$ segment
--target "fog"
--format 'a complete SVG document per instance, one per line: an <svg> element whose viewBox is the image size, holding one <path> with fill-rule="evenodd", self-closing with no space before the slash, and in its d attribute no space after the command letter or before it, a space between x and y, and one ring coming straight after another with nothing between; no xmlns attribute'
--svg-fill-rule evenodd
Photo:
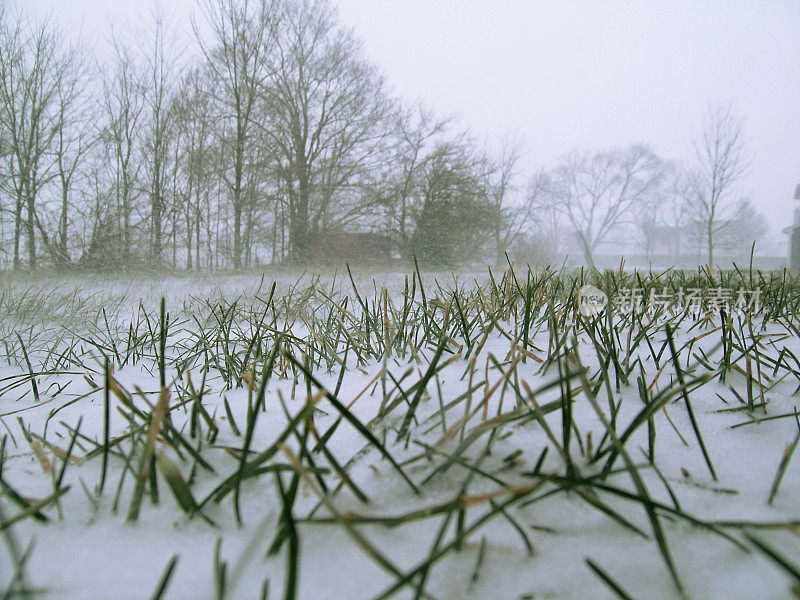
<svg viewBox="0 0 800 600"><path fill-rule="evenodd" d="M468 129L474 143L498 152L501 140L513 137L522 143L509 202L523 203L529 181L541 168L554 169L574 150L599 154L640 143L649 145L659 158L680 168L693 169L698 155L693 142L701 134L709 109L726 105L740 123L748 160L730 202L748 198L751 207L766 219L766 228L758 240L758 253L771 256L786 255L786 236L780 230L792 222L794 186L800 181L800 114L796 109L800 91L800 41L795 34L800 23L800 5L794 2L640 2L412 1L400 3L369 0L341 0L334 2L342 25L351 28L363 45L363 55L380 69L393 96L407 102L419 101L432 108L439 117L456 117L456 130ZM95 2L80 0L68 4L44 0L30 0L24 7L65 27L72 35L80 33L100 62L108 58L111 26L119 37L132 29L147 30L147 11L123 1ZM168 21L190 56L196 50L189 20L196 3L182 0L166 5ZM642 254L641 248L620 249L618 253Z"/></svg>
<svg viewBox="0 0 800 600"><path fill-rule="evenodd" d="M792 1L261 0L0 0L0 597L37 599L328 598L633 598L741 600L800 597L798 586L800 307L800 2Z"/></svg>
<svg viewBox="0 0 800 600"><path fill-rule="evenodd" d="M665 155L679 160L690 152L686 139L710 101L731 101L746 118L756 160L747 186L776 229L790 220L792 192L800 174L800 113L796 107L800 94L800 39L795 35L800 22L800 5L790 0L753 3L740 1L556 2L456 0L390 2L386 0L338 0L341 18L363 38L368 56L378 62L400 94L434 103L442 111L460 113L466 121L488 133L511 129L523 131L529 140L529 161L546 164L573 147L603 148L635 141L649 142ZM124 0L59 2L51 0L27 0L25 5L85 27L88 32L106 33L106 19L136 17L141 11ZM174 0L176 17L192 12L193 0Z"/></svg>

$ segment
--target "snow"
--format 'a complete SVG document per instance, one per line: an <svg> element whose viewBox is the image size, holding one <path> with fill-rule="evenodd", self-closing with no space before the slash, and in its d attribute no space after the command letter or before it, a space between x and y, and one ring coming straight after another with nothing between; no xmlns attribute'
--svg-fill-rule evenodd
<svg viewBox="0 0 800 600"><path fill-rule="evenodd" d="M101 474L98 457L67 468L65 482L70 488L56 506L44 508L50 523L24 519L9 528L21 547L34 543L26 568L28 582L48 599L150 598L171 555L180 557L164 598L214 598L214 547L221 538L221 558L228 563L228 598L256 598L267 579L271 598L283 597L287 551L266 555L280 519L281 505L271 473L242 483L242 525L237 527L230 496L203 511L218 527L182 513L161 477L158 507L145 496L138 522L125 522L133 477L127 476L116 513L111 506L124 462L112 456L104 494L93 496ZM602 599L616 597L583 562L589 557L636 598L680 598L654 540L644 507L606 493L601 500L651 537L638 536L587 503L575 490L546 494L553 487L546 483L530 497L537 501L508 509L523 526L535 551L529 556L519 533L499 514L470 536L461 551L448 553L428 574L426 592L436 598ZM703 521L791 522L800 520L800 473L796 459L790 462L773 505L766 503L784 448L793 441L799 428L791 417L731 429L749 418L746 412L717 412L739 404L728 385L743 394L746 378L732 371L724 384L716 380L692 392L691 401L719 480L712 481L680 396L665 407L687 447L661 411L655 415L655 462L678 498L681 511ZM16 320L3 315L2 338L9 343L15 326L30 338L33 363L43 360L44 338L63 342L97 323L97 307L110 307L121 331L141 302L153 311L162 295L182 330L168 341L190 340L191 316L209 316L200 300L248 298L268 292L272 277L245 275L138 280L91 277L79 281L45 280L32 284L35 290L55 290L56 295L89 299L83 314L52 309ZM70 442L65 423L92 439L101 439L103 424L102 366L99 357L93 372L87 374L100 387L94 390L82 373L37 376L41 399L36 403L27 384L0 396L1 434L7 435L2 477L27 498L42 499L53 492L51 476L43 473L22 435L17 417L34 433L63 448ZM687 597L706 599L786 598L791 594L789 577L748 543L739 527L724 530L750 549L749 553L706 529L659 513ZM379 516L399 515L454 499L469 473L456 465L422 485L441 458L416 460L407 466L407 474L422 489L419 497L352 426L341 424L328 445L342 465L355 458L347 473L371 499L364 505L347 489L331 498L337 512ZM342 525L300 523L299 599L374 598L396 580L362 550ZM203 499L237 464L221 447L243 445L226 422L223 398L228 400L239 428L245 430L248 390L230 389L211 371L203 404L221 428L216 441L202 452L220 474L197 471L191 492ZM502 427L481 467L511 485L533 484L538 480L526 476L549 441L540 424L531 420ZM354 525L355 529L402 571L411 569L430 553L443 520L434 516L398 526ZM433 446L443 436L435 378L419 407L409 446L394 442L406 411L399 410L371 427L400 463L421 453L414 440ZM306 405L305 383L273 377L266 392L266 413L259 416L251 448L257 452L267 448L287 425L280 398L292 416ZM346 405L379 376L353 406L353 414L364 424L376 417L383 394L382 360L373 360L357 370L352 354L338 396ZM641 427L626 446L653 500L672 507L670 495L654 470L646 467L647 427ZM509 351L508 339L493 333L476 360L475 384L488 372L489 384L473 393L472 408L502 375L487 362L490 353L501 363ZM129 391L137 384L153 402L159 375L153 359L118 369L113 376ZM468 359L460 358L437 373L444 405L468 390ZM746 529L793 560L800 551L798 530L787 527L755 527ZM575 394L574 419L584 445L589 431L596 449L605 431L585 394ZM386 286L395 304L402 303L403 276L357 274L358 291L369 298ZM794 384L788 377L766 392L770 416L792 411L797 407ZM411 365L415 370L408 382L418 381L434 351L420 347L421 366L408 354L385 359L388 370L398 381ZM618 432L643 408L634 382L614 396L621 403ZM532 359L518 366L517 376L533 389L558 377L555 365L544 374ZM514 409L514 393L501 385L488 402L488 417ZM319 500L308 484L302 485L292 515L304 519ZM337 420L337 411L323 398L313 421L320 435ZM571 457L582 475L598 474L604 461L589 464L573 436ZM607 484L636 492L620 457ZM320 281L341 295L353 294L348 277L328 274ZM0 589L7 587L14 566L5 544L0 551ZM564 474L563 461L551 446L541 471ZM580 360L594 371L599 366L590 342L580 339ZM491 493L499 487L483 477L472 477L469 494ZM279 297L309 281L282 275L275 295ZM129 423L112 407L111 437L124 433ZM314 372L328 390L335 389L339 370ZM640 349L648 384L658 371L647 351ZM561 412L553 411L544 418L560 442ZM174 459L186 479L189 465L159 441L156 448ZM489 442L485 434L464 454L474 461ZM467 509L468 524L491 507L484 501ZM25 364L2 367L0 378L26 374ZM463 402L446 413L451 427L464 413ZM7 280L4 291L15 295L30 284ZM179 408L170 414L179 431L189 419ZM561 396L556 388L535 398L540 406ZM487 550L476 579L472 580L483 536ZM708 330L678 331L678 345ZM541 330L531 342L546 351L549 334ZM505 468L504 458L520 449L522 463ZM0 499L6 519L19 511L4 496ZM452 290L453 280L433 273L425 285L435 280ZM800 351L794 336L775 345ZM665 386L674 373L667 367L655 387ZM70 386L49 403L54 384ZM442 544L451 542L456 525L451 521ZM200 368L191 366L193 385L200 386ZM455 451L457 438L440 446L445 453ZM469 286L474 274L461 274L458 284ZM292 332L301 337L308 334L299 320ZM414 590L405 587L396 597L414 598ZM606 394L598 391L598 404L607 411ZM49 412L85 394L50 418ZM467 432L481 421L480 412L468 423ZM329 486L339 482L333 473L325 478ZM57 470L61 461L47 453ZM28 335L27 325L42 333ZM323 507L313 517L329 515Z"/></svg>

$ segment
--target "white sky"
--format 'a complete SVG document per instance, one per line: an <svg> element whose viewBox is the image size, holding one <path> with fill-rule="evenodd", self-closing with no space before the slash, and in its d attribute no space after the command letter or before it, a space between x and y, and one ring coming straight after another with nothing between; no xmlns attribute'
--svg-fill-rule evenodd
<svg viewBox="0 0 800 600"><path fill-rule="evenodd" d="M341 19L363 39L366 55L382 67L391 86L402 97L425 101L444 114L456 114L478 134L497 138L510 131L524 134L528 150L523 167L525 174L555 163L560 155L573 148L600 149L642 141L651 144L660 155L675 160L691 159L691 133L699 128L709 102L731 102L736 113L746 119L745 130L753 160L750 176L742 183L741 194L750 196L768 219L778 240L793 217L795 184L800 183L800 3L796 0L724 1L624 0L337 0ZM25 0L24 6L46 13L50 11L58 22L77 29L81 24L91 40L101 40L108 32L108 18L124 25L145 14L150 3L127 0ZM187 26L193 0L162 1Z"/></svg>

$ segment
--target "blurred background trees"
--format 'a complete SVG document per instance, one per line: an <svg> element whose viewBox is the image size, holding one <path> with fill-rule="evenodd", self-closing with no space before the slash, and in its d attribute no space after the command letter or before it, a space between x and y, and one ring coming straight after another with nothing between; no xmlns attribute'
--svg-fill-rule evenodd
<svg viewBox="0 0 800 600"><path fill-rule="evenodd" d="M742 124L729 106L712 106L695 143L695 159L683 165L666 161L644 144L596 151L574 150L548 168L525 164L525 141L508 134L497 140L479 138L452 118L395 97L351 30L342 26L328 0L202 0L192 19L193 44L178 42L169 14L152 11L137 30L114 30L96 57L52 21L35 21L24 11L0 5L0 267L18 269L80 265L91 268L123 268L143 265L193 269L237 268L266 263L302 263L321 254L315 250L350 232L395 260L447 268L467 263L521 261L537 264L562 263L569 257L592 267L600 254L638 253L647 258L696 256L712 265L719 255L739 252L768 231L764 219L738 186L749 162Z"/></svg>

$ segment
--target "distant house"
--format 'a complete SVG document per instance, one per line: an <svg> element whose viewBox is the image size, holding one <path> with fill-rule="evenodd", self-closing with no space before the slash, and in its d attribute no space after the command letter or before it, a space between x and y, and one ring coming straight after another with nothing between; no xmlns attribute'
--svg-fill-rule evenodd
<svg viewBox="0 0 800 600"><path fill-rule="evenodd" d="M793 225L784 229L783 232L789 234L789 267L793 270L800 270L800 209L795 209ZM800 184L798 184L795 190L794 198L800 201Z"/></svg>
<svg viewBox="0 0 800 600"><path fill-rule="evenodd" d="M390 237L383 234L371 232L359 232L332 231L314 234L310 250L310 259L314 264L341 265L345 263L363 265L375 265L388 263L392 257L392 241Z"/></svg>

